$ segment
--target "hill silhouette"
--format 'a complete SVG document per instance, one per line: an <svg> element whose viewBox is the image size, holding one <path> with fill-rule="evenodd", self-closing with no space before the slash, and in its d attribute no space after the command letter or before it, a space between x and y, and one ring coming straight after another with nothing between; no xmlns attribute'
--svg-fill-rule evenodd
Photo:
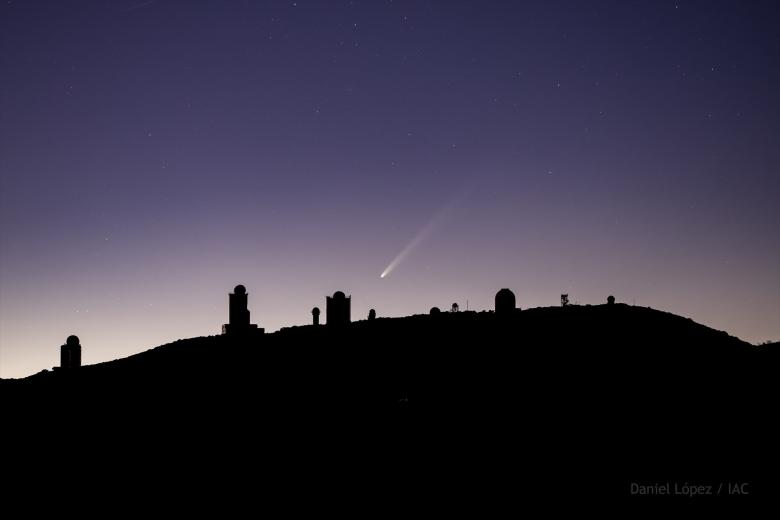
<svg viewBox="0 0 780 520"><path fill-rule="evenodd" d="M537 498L573 495L590 497L627 496L630 482L708 479L749 480L758 495L777 459L770 439L778 437L774 417L778 348L755 346L682 317L652 309L616 304L531 309L501 314L471 311L366 320L341 326L300 326L260 335L203 337L177 341L122 359L71 370L40 373L23 379L0 381L6 415L17 427L10 445L45 447L47 465L91 464L101 473L116 474L116 464L124 468L165 461L165 470L188 482L195 475L220 475L237 487L235 464L268 470L279 478L299 478L296 468L317 466L315 478L327 482L327 468L355 467L384 490L399 479L416 489L431 480L449 490L465 488L498 495L516 489Z"/></svg>

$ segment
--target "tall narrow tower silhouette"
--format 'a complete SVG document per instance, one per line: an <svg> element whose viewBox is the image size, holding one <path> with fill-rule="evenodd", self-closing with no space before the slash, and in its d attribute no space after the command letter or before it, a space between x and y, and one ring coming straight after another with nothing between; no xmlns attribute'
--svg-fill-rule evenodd
<svg viewBox="0 0 780 520"><path fill-rule="evenodd" d="M261 333L265 330L259 327L255 324L250 324L250 312L248 309L248 294L244 285L238 285L234 288L234 292L229 294L229 323L222 326L222 330L223 334L246 334L250 332L257 332Z"/></svg>

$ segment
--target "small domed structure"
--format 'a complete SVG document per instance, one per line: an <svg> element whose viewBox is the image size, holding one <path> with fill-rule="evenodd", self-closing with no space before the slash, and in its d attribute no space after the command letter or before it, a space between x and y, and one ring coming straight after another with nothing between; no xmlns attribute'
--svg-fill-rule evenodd
<svg viewBox="0 0 780 520"><path fill-rule="evenodd" d="M80 341L78 337L75 335L70 335L66 340L66 345L71 346L76 346L80 345Z"/></svg>
<svg viewBox="0 0 780 520"><path fill-rule="evenodd" d="M615 297L611 295L607 297L607 304L610 305L614 305L615 303Z"/></svg>
<svg viewBox="0 0 780 520"><path fill-rule="evenodd" d="M246 290L245 286L238 284L240 285L235 286L234 290L234 294L238 294L241 295L246 294Z"/></svg>
<svg viewBox="0 0 780 520"><path fill-rule="evenodd" d="M336 300L342 300L346 298L346 296L344 292L340 291L336 291L333 296L333 299Z"/></svg>
<svg viewBox="0 0 780 520"><path fill-rule="evenodd" d="M371 309L369 310L368 319L369 321L374 320L376 317L376 313L375 309Z"/></svg>
<svg viewBox="0 0 780 520"><path fill-rule="evenodd" d="M319 310L319 308L315 306L311 311L313 319L313 325L319 325L320 308Z"/></svg>
<svg viewBox="0 0 780 520"><path fill-rule="evenodd" d="M437 315L441 313L441 310L437 307L432 307L429 312L429 314L433 315Z"/></svg>
<svg viewBox="0 0 780 520"><path fill-rule="evenodd" d="M502 288L495 294L495 311L497 315L508 315L514 312L516 308L516 299L514 294L509 288Z"/></svg>

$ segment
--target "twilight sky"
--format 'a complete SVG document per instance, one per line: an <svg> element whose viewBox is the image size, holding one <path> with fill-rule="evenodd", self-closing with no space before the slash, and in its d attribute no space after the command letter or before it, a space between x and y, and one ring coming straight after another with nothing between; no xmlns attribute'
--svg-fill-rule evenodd
<svg viewBox="0 0 780 520"><path fill-rule="evenodd" d="M780 4L775 1L447 1L29 0L0 4L0 377L21 377L58 364L59 347L70 333L81 337L85 365L125 356L177 339L218 333L227 316L227 294L237 282L247 285L252 321L269 330L310 321L310 309L338 289L353 295L353 319L364 319L372 306L381 318L425 312L433 305L488 309L498 288L513 288L521 308L557 305L563 292L575 303L602 303L613 293L619 301L671 311L753 342L780 339L780 130L778 96L780 89ZM402 251L404 256L383 279L379 276Z"/></svg>

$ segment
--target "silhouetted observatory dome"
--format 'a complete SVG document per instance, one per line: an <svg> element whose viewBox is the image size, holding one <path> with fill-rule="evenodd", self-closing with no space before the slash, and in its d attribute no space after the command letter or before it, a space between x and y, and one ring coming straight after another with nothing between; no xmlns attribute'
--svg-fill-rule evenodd
<svg viewBox="0 0 780 520"><path fill-rule="evenodd" d="M241 285L237 285L234 289L234 293L237 294L246 294L246 290L245 286Z"/></svg>
<svg viewBox="0 0 780 520"><path fill-rule="evenodd" d="M342 291L338 291L334 293L333 298L334 299L345 299L346 297L345 293L342 292Z"/></svg>
<svg viewBox="0 0 780 520"><path fill-rule="evenodd" d="M497 292L495 298L495 312L498 314L503 314L512 313L516 307L516 301L514 293L510 290L506 288L503 288Z"/></svg>
<svg viewBox="0 0 780 520"><path fill-rule="evenodd" d="M66 345L73 346L77 346L81 343L78 337L74 335L70 335L66 340Z"/></svg>
<svg viewBox="0 0 780 520"><path fill-rule="evenodd" d="M440 314L441 310L437 307L432 307L429 312L431 315Z"/></svg>

